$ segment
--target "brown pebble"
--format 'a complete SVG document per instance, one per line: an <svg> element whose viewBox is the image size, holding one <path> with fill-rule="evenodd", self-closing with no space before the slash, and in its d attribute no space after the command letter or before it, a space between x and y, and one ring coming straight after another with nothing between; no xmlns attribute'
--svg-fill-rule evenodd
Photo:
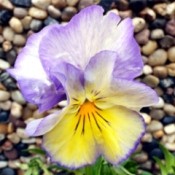
<svg viewBox="0 0 175 175"><path fill-rule="evenodd" d="M126 10L124 11L120 11L118 12L119 16L123 19L129 17L131 18L133 14L134 13L130 10Z"/></svg>
<svg viewBox="0 0 175 175"><path fill-rule="evenodd" d="M164 36L164 31L161 29L155 29L151 31L151 39L156 39L154 40L162 39Z"/></svg>
<svg viewBox="0 0 175 175"><path fill-rule="evenodd" d="M76 8L72 7L66 7L63 11L61 15L62 20L65 21L69 21L77 12Z"/></svg>
<svg viewBox="0 0 175 175"><path fill-rule="evenodd" d="M11 150L13 148L13 144L8 140L7 140L3 143L2 148L5 152L6 151Z"/></svg>
<svg viewBox="0 0 175 175"><path fill-rule="evenodd" d="M152 66L160 66L165 64L167 60L167 52L165 50L161 49L157 49L155 52L150 55L148 60L148 64Z"/></svg>
<svg viewBox="0 0 175 175"><path fill-rule="evenodd" d="M171 104L166 103L164 106L164 108L163 108L166 113L171 116L174 116L175 114L175 106L174 106Z"/></svg>
<svg viewBox="0 0 175 175"><path fill-rule="evenodd" d="M136 40L139 44L144 45L149 41L149 39L150 31L147 29L145 29L135 35Z"/></svg>
<svg viewBox="0 0 175 175"><path fill-rule="evenodd" d="M133 159L134 160L139 163L144 163L148 160L148 156L147 153L143 152L142 152L138 154L137 154L132 157Z"/></svg>
<svg viewBox="0 0 175 175"><path fill-rule="evenodd" d="M14 132L14 126L12 122L10 122L9 124L8 122L7 131L9 134Z"/></svg>
<svg viewBox="0 0 175 175"><path fill-rule="evenodd" d="M166 24L166 28L165 29L167 33L173 36L175 36L175 19L173 19L167 22L169 23Z"/></svg>
<svg viewBox="0 0 175 175"><path fill-rule="evenodd" d="M80 10L84 8L94 4L94 0L80 0L80 1L78 5L78 9Z"/></svg>
<svg viewBox="0 0 175 175"><path fill-rule="evenodd" d="M75 6L79 1L80 0L66 0L68 6Z"/></svg>
<svg viewBox="0 0 175 175"><path fill-rule="evenodd" d="M18 154L17 150L13 148L14 149L12 149L8 151L4 151L4 155L10 160L14 160L18 158Z"/></svg>
<svg viewBox="0 0 175 175"><path fill-rule="evenodd" d="M161 39L159 43L161 47L162 48L167 49L174 45L175 45L175 38L171 36L167 35L165 36Z"/></svg>
<svg viewBox="0 0 175 175"><path fill-rule="evenodd" d="M56 19L61 17L61 11L52 5L49 5L48 10L49 15L54 18L56 18Z"/></svg>
<svg viewBox="0 0 175 175"><path fill-rule="evenodd" d="M153 6L154 11L159 15L164 16L166 15L166 10L167 4L165 3L159 3L161 4L157 4Z"/></svg>
<svg viewBox="0 0 175 175"><path fill-rule="evenodd" d="M35 7L31 7L29 10L29 15L34 18L38 19L42 19L41 20L46 18L47 16L47 12L41 9Z"/></svg>
<svg viewBox="0 0 175 175"><path fill-rule="evenodd" d="M156 77L161 78L166 78L168 75L168 71L166 67L164 66L157 66L153 68L153 73Z"/></svg>
<svg viewBox="0 0 175 175"><path fill-rule="evenodd" d="M14 124L16 127L25 128L26 126L26 125L23 120L18 120L20 119L16 120L15 120Z"/></svg>
<svg viewBox="0 0 175 175"><path fill-rule="evenodd" d="M25 29L29 29L30 28L31 20L32 22L32 17L30 16L25 16L21 21L24 28Z"/></svg>
<svg viewBox="0 0 175 175"><path fill-rule="evenodd" d="M7 124L4 124L0 123L0 134L7 134Z"/></svg>
<svg viewBox="0 0 175 175"><path fill-rule="evenodd" d="M32 4L37 7L44 10L48 10L47 9L51 2L51 0L32 0Z"/></svg>
<svg viewBox="0 0 175 175"><path fill-rule="evenodd" d="M15 35L14 36L13 44L17 46L24 46L26 42L26 37L25 39L24 35L17 34Z"/></svg>
<svg viewBox="0 0 175 175"><path fill-rule="evenodd" d="M67 3L66 4L66 0L52 0L51 2L55 7L61 9L59 8L63 8L66 7Z"/></svg>
<svg viewBox="0 0 175 175"><path fill-rule="evenodd" d="M13 41L14 37L14 31L9 27L5 27L3 31L3 35L4 39L9 41Z"/></svg>
<svg viewBox="0 0 175 175"><path fill-rule="evenodd" d="M12 133L7 136L7 137L12 143L16 144L20 142L20 138L16 133Z"/></svg>
<svg viewBox="0 0 175 175"><path fill-rule="evenodd" d="M161 122L156 120L152 120L151 122L147 127L147 131L149 132L153 132L163 129L163 126Z"/></svg>
<svg viewBox="0 0 175 175"><path fill-rule="evenodd" d="M14 17L12 17L9 22L10 27L17 33L22 33L23 29L22 23L21 22L18 18Z"/></svg>
<svg viewBox="0 0 175 175"><path fill-rule="evenodd" d="M173 76L174 78L175 74L175 63L170 63L172 64L169 64L165 67L167 67L168 73L169 76Z"/></svg>
<svg viewBox="0 0 175 175"><path fill-rule="evenodd" d="M25 17L26 16L28 12L25 8L15 7L13 11L15 17L19 18L20 19Z"/></svg>
<svg viewBox="0 0 175 175"><path fill-rule="evenodd" d="M143 83L144 83L153 88L156 88L154 87L158 86L159 82L159 79L156 77L152 75L148 75L143 78Z"/></svg>
<svg viewBox="0 0 175 175"><path fill-rule="evenodd" d="M12 3L8 0L1 0L0 3L0 9L3 8L10 10L12 10L14 8Z"/></svg>
<svg viewBox="0 0 175 175"><path fill-rule="evenodd" d="M175 46L174 46L168 49L168 57L169 61L175 63Z"/></svg>
<svg viewBox="0 0 175 175"><path fill-rule="evenodd" d="M10 41L4 41L2 45L3 50L6 52L10 51L12 49L12 45Z"/></svg>
<svg viewBox="0 0 175 175"><path fill-rule="evenodd" d="M159 131L155 131L153 134L153 137L157 139L159 139L163 137L164 135L164 131L162 130L157 130Z"/></svg>
<svg viewBox="0 0 175 175"><path fill-rule="evenodd" d="M143 54L147 56L151 54L156 50L158 46L156 41L149 40L146 45L143 46L141 50Z"/></svg>
<svg viewBox="0 0 175 175"><path fill-rule="evenodd" d="M156 13L150 8L146 8L140 12L140 16L144 18L148 21L152 21L156 19Z"/></svg>
<svg viewBox="0 0 175 175"><path fill-rule="evenodd" d="M141 140L143 141L141 142L151 142L153 137L152 136L150 133L145 133Z"/></svg>
<svg viewBox="0 0 175 175"><path fill-rule="evenodd" d="M164 117L165 114L163 110L159 109L152 109L150 113L150 116L153 118L151 119L160 120Z"/></svg>

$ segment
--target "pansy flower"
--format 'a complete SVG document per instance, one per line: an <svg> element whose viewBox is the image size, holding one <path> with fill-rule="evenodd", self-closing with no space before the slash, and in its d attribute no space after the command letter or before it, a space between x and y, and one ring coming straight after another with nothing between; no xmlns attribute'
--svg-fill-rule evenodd
<svg viewBox="0 0 175 175"><path fill-rule="evenodd" d="M10 74L16 78L23 94L28 101L38 105L41 111L47 110L51 108L60 101L66 97L68 102L66 107L42 119L38 119L31 122L27 125L26 132L31 136L36 136L43 135L43 146L53 161L70 168L78 168L82 166L94 163L99 156L103 156L106 160L115 165L126 159L136 148L140 141L145 129L144 121L139 113L140 108L155 104L158 100L156 93L150 88L145 85L132 80L142 72L143 64L139 48L133 36L133 26L130 18L121 21L120 17L112 13L103 16L103 9L99 6L94 5L83 9L79 14L75 15L69 23L64 26L52 25L45 28L40 32L31 36L28 40L27 44L19 55L15 64L15 68L9 70Z"/></svg>

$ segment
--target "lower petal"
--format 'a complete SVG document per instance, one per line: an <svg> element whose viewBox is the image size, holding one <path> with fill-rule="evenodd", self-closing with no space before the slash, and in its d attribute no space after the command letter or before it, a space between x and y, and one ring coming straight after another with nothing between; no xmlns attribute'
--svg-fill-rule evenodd
<svg viewBox="0 0 175 175"><path fill-rule="evenodd" d="M67 113L54 129L47 133L44 137L44 147L51 157L53 161L57 162L62 165L71 168L78 168L85 165L94 163L99 155L103 155L107 160L113 164L117 164L128 157L136 148L139 143L142 136L144 132L145 128L143 121L139 114L126 108L122 107L116 106L112 108L104 110L97 108L94 104L90 102L86 102L86 107L81 108L75 113Z"/></svg>

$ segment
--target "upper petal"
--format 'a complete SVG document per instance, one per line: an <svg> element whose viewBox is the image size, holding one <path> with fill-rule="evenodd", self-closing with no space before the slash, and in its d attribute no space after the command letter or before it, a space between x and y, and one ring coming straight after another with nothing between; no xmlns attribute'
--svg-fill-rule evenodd
<svg viewBox="0 0 175 175"><path fill-rule="evenodd" d="M58 28L60 27L56 25L52 25L45 28L40 32L29 37L28 41L27 41L26 45L19 54L15 63L15 65L13 69L9 69L8 71L18 82L21 90L25 98L30 102L38 105L41 111L47 110L48 109L55 105L58 101L62 99L64 95L63 87L59 83L57 87L50 79L48 74L44 69L41 63L38 52L40 43L43 36L50 30L54 27Z"/></svg>
<svg viewBox="0 0 175 175"><path fill-rule="evenodd" d="M108 15L104 17L103 14L103 9L99 6L94 5L84 9L79 13L73 17L69 23L65 26L58 29L55 28L51 31L44 37L40 47L40 54L43 64L51 65L53 60L58 62L60 58L64 59L68 62L75 65L77 67L84 69L88 63L91 57L100 51L109 49L111 49L107 47L112 44L117 38L113 39L113 35L116 30L118 24L120 20L120 18L114 14Z"/></svg>

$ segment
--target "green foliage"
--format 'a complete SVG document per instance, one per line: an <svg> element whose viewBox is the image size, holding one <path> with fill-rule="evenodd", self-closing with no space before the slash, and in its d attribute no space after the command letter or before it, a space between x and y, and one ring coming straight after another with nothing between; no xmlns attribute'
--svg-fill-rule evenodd
<svg viewBox="0 0 175 175"><path fill-rule="evenodd" d="M170 174L174 175L175 173L175 156L162 145L159 145L162 151L163 151L164 157L164 161L161 161L159 158L155 157L154 158L156 162L159 166L160 167L161 175L172 175Z"/></svg>

